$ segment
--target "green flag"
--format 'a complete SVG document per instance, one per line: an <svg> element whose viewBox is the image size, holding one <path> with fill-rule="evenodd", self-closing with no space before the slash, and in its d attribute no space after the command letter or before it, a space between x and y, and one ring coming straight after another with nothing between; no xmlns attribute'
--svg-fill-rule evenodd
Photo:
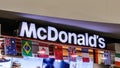
<svg viewBox="0 0 120 68"><path fill-rule="evenodd" d="M25 56L32 56L32 41L28 40L22 40L22 55Z"/></svg>

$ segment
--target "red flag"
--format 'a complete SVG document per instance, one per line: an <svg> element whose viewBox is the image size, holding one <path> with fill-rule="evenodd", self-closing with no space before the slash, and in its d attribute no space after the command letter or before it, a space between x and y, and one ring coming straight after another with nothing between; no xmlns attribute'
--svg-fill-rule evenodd
<svg viewBox="0 0 120 68"><path fill-rule="evenodd" d="M63 55L62 46L55 46L55 52L54 50L55 58L59 60L63 60Z"/></svg>
<svg viewBox="0 0 120 68"><path fill-rule="evenodd" d="M44 58L48 58L49 57L49 53L47 53L48 51L48 47L39 47L39 51L38 54L39 52L39 57Z"/></svg>
<svg viewBox="0 0 120 68"><path fill-rule="evenodd" d="M83 57L82 58L83 62L90 62L89 58Z"/></svg>
<svg viewBox="0 0 120 68"><path fill-rule="evenodd" d="M38 53L40 54L38 56L42 58L48 58L49 56L49 49L47 44L41 43L40 44Z"/></svg>

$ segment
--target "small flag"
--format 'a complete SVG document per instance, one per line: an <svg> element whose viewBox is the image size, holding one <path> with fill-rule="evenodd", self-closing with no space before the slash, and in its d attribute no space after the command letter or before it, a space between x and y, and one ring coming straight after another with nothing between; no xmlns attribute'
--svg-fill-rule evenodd
<svg viewBox="0 0 120 68"><path fill-rule="evenodd" d="M32 47L32 57L38 57L39 45L35 45L33 46Z"/></svg>
<svg viewBox="0 0 120 68"><path fill-rule="evenodd" d="M104 52L99 50L94 50L94 56L95 54L94 59L95 57L94 61L95 63L100 64L102 63L102 58L103 56L101 52Z"/></svg>
<svg viewBox="0 0 120 68"><path fill-rule="evenodd" d="M63 60L68 60L68 55L69 57L68 50L68 46L64 45L66 46L62 46L63 54Z"/></svg>
<svg viewBox="0 0 120 68"><path fill-rule="evenodd" d="M70 47L68 48L69 56L69 61L76 61L76 55L77 57L76 52L76 48L74 47Z"/></svg>
<svg viewBox="0 0 120 68"><path fill-rule="evenodd" d="M25 56L32 56L32 41L28 40L22 40L22 55Z"/></svg>
<svg viewBox="0 0 120 68"><path fill-rule="evenodd" d="M63 60L63 55L62 46L55 46L55 52L54 50L55 58L55 59L59 60Z"/></svg>
<svg viewBox="0 0 120 68"><path fill-rule="evenodd" d="M110 51L106 50L106 52L105 50L103 56L104 54L104 64L107 65L111 65L112 64L111 60L112 62L111 58L111 54Z"/></svg>
<svg viewBox="0 0 120 68"><path fill-rule="evenodd" d="M76 49L76 55L80 57L82 57L82 48L78 47Z"/></svg>
<svg viewBox="0 0 120 68"><path fill-rule="evenodd" d="M94 59L93 50L94 49L90 49L88 50L90 59L94 60L92 59Z"/></svg>
<svg viewBox="0 0 120 68"><path fill-rule="evenodd" d="M22 56L21 49L22 51L21 40L20 38L16 38L16 44L17 56Z"/></svg>
<svg viewBox="0 0 120 68"><path fill-rule="evenodd" d="M54 55L54 49L55 49L54 45L49 45L49 58L55 58Z"/></svg>
<svg viewBox="0 0 120 68"><path fill-rule="evenodd" d="M82 48L82 58L83 62L90 62L88 50L88 48Z"/></svg>
<svg viewBox="0 0 120 68"><path fill-rule="evenodd" d="M120 67L120 53L115 53L115 66Z"/></svg>
<svg viewBox="0 0 120 68"><path fill-rule="evenodd" d="M16 55L17 54L16 47L16 39L12 38L5 38L5 54L8 55Z"/></svg>
<svg viewBox="0 0 120 68"><path fill-rule="evenodd" d="M49 56L49 50L48 45L44 43L40 43L39 49L38 54L39 52L39 57L44 58L48 58Z"/></svg>

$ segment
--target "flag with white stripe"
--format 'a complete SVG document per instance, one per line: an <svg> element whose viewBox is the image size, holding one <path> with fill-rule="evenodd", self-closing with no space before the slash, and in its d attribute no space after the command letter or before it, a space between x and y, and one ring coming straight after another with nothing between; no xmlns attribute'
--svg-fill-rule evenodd
<svg viewBox="0 0 120 68"><path fill-rule="evenodd" d="M115 53L115 66L116 66L120 67L120 53Z"/></svg>
<svg viewBox="0 0 120 68"><path fill-rule="evenodd" d="M48 58L49 56L49 51L48 44L42 43L38 44L40 45L39 48L39 52L38 50L39 56L39 57L44 58Z"/></svg>
<svg viewBox="0 0 120 68"><path fill-rule="evenodd" d="M90 61L89 57L88 48L82 48L82 58L83 62L89 62Z"/></svg>

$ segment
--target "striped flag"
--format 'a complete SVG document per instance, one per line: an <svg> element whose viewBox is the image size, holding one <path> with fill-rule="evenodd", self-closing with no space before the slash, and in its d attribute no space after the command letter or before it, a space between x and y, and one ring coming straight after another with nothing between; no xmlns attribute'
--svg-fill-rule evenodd
<svg viewBox="0 0 120 68"><path fill-rule="evenodd" d="M88 50L90 59L94 60L92 59L94 59L93 50L94 49L90 49Z"/></svg>
<svg viewBox="0 0 120 68"><path fill-rule="evenodd" d="M32 56L34 57L38 57L39 46L39 42L35 41L32 41L32 46L33 44L32 49Z"/></svg>
<svg viewBox="0 0 120 68"><path fill-rule="evenodd" d="M120 67L120 53L115 53L115 66Z"/></svg>
<svg viewBox="0 0 120 68"><path fill-rule="evenodd" d="M63 58L64 60L68 60L68 55L69 57L68 50L68 46L64 45L66 46L62 46L63 50Z"/></svg>
<svg viewBox="0 0 120 68"><path fill-rule="evenodd" d="M17 56L21 56L20 57L22 56L21 50L22 50L21 42L21 38L16 38L16 44Z"/></svg>
<svg viewBox="0 0 120 68"><path fill-rule="evenodd" d="M88 49L89 48L82 48L82 58L83 62L90 62L89 54Z"/></svg>
<svg viewBox="0 0 120 68"><path fill-rule="evenodd" d="M110 51L107 50L103 52L105 53L103 54L104 58L104 64L107 65L111 65L112 64L111 60L112 62L111 58L111 54Z"/></svg>
<svg viewBox="0 0 120 68"><path fill-rule="evenodd" d="M76 49L76 55L80 57L82 57L82 48L78 47ZM93 49L89 49L89 47L87 51L88 51L89 58L93 59Z"/></svg>
<svg viewBox="0 0 120 68"><path fill-rule="evenodd" d="M49 45L49 58L56 58L54 56L54 52L55 46L53 45Z"/></svg>
<svg viewBox="0 0 120 68"><path fill-rule="evenodd" d="M103 51L98 50L94 50L94 54L95 52L94 57L94 62L98 64L101 64L102 62L102 53L101 52Z"/></svg>
<svg viewBox="0 0 120 68"><path fill-rule="evenodd" d="M49 56L49 50L48 45L44 43L40 43L39 46L40 44L39 48L39 52L38 50L39 55L38 56L42 58L48 58Z"/></svg>
<svg viewBox="0 0 120 68"><path fill-rule="evenodd" d="M82 48L78 47L76 49L76 55L80 57L82 57Z"/></svg>

